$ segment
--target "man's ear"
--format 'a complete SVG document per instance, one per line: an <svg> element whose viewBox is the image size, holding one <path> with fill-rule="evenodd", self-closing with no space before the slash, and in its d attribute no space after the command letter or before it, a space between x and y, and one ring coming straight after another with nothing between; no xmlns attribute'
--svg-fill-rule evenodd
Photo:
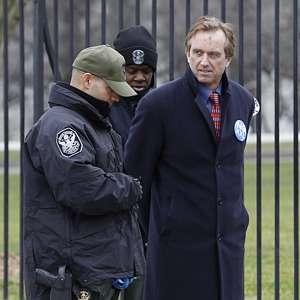
<svg viewBox="0 0 300 300"><path fill-rule="evenodd" d="M226 68L229 67L230 64L232 60L231 58L227 58Z"/></svg>
<svg viewBox="0 0 300 300"><path fill-rule="evenodd" d="M83 73L81 77L82 81L83 88L86 90L87 90L91 87L93 78L93 75L90 73Z"/></svg>
<svg viewBox="0 0 300 300"><path fill-rule="evenodd" d="M186 48L185 49L185 53L187 61L188 63L189 61L190 53L190 49Z"/></svg>

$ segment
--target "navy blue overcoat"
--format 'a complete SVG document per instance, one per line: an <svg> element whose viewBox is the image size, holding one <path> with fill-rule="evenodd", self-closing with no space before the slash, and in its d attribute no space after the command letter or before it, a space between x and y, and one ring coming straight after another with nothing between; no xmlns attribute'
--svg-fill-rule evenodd
<svg viewBox="0 0 300 300"><path fill-rule="evenodd" d="M217 143L212 120L203 100L197 95L198 87L197 82L189 68L183 77L167 84L147 94L140 102L131 127L125 153L125 163L126 171L142 179L144 190L144 199L141 207L145 226L148 227L147 269L145 295L144 300L181 300L185 299L222 300L243 300L243 268L245 235L249 219L243 200L243 169L244 149L248 130L254 107L253 96L236 82L228 81L225 73L222 78L222 122L221 141Z"/></svg>

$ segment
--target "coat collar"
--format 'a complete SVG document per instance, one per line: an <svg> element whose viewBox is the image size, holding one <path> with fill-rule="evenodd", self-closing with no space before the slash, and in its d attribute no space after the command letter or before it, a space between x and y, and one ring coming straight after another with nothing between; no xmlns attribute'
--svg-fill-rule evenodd
<svg viewBox="0 0 300 300"><path fill-rule="evenodd" d="M68 84L60 83L56 83L51 89L48 102L50 107L57 106L63 106L75 111L77 111L81 114L85 115L89 119L95 122L99 125L105 128L111 128L110 124L105 116L104 117L105 113L102 115L98 108L95 107L87 98L83 97L83 93L78 93L73 90L75 89L70 88Z"/></svg>
<svg viewBox="0 0 300 300"><path fill-rule="evenodd" d="M192 92L195 96L198 94L198 82L192 71L189 66L188 66L184 76L185 77ZM231 93L231 86L228 80L228 78L226 74L226 72L224 72L221 79L222 85L222 95L229 94Z"/></svg>
<svg viewBox="0 0 300 300"><path fill-rule="evenodd" d="M199 92L198 94L199 88L198 82L189 66L184 76L187 81L189 87L194 97L194 100L198 108L202 114L214 138L214 140L217 144L217 139L216 137L214 125L212 119L208 110L204 103L204 101L200 99ZM230 98L231 90L231 86L228 80L226 73L224 72L221 79L222 83L222 93L221 112L222 124L224 123L226 111L228 106L228 102ZM221 127L221 131L222 133L222 129ZM221 138L222 140L222 136L221 134Z"/></svg>

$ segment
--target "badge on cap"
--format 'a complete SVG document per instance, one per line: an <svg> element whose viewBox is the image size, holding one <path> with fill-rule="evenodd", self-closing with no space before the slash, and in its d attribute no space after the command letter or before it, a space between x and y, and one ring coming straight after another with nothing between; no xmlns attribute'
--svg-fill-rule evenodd
<svg viewBox="0 0 300 300"><path fill-rule="evenodd" d="M76 131L70 128L66 128L61 131L57 133L56 139L56 143L59 149L61 154L65 157L70 157L75 155L81 152L83 147L82 143Z"/></svg>
<svg viewBox="0 0 300 300"><path fill-rule="evenodd" d="M142 50L136 49L138 50L134 50L132 53L132 58L134 63L138 65L143 64L144 60L144 51Z"/></svg>
<svg viewBox="0 0 300 300"><path fill-rule="evenodd" d="M243 121L242 120L238 120L235 122L234 129L235 135L238 140L242 142L246 139L246 127Z"/></svg>

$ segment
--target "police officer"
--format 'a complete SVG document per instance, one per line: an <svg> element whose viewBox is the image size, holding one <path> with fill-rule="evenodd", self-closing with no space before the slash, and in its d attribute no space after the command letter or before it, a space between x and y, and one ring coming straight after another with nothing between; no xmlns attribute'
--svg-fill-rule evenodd
<svg viewBox="0 0 300 300"><path fill-rule="evenodd" d="M125 169L131 174L142 178L143 190L144 223L148 229L147 261L144 300L171 300L194 299L225 300L243 300L243 271L245 235L248 224L248 215L243 200L243 157L250 121L255 110L255 102L253 96L239 84L228 79L226 71L234 54L234 35L230 25L215 18L206 16L198 19L186 36L185 50L188 63L187 72L180 78L164 85L148 93L140 102L133 120L125 150Z"/></svg>
<svg viewBox="0 0 300 300"><path fill-rule="evenodd" d="M135 277L143 276L144 264L143 244L137 220L136 205L141 196L141 187L138 180L123 173L121 139L112 128L108 120L110 105L118 101L120 96L127 97L137 94L125 81L124 58L115 50L109 46L101 45L82 50L74 60L71 80L70 84L60 82L54 85L49 95L49 108L31 129L25 140L24 161L24 217L25 273L27 300L70 299L76 295L76 299L105 300L117 299L120 290L127 287Z"/></svg>
<svg viewBox="0 0 300 300"><path fill-rule="evenodd" d="M135 91L137 95L129 97L122 97L119 102L115 103L112 107L110 113L110 118L113 128L121 135L123 144L123 146L126 142L131 121L135 113L136 106L142 97L147 94L154 85L157 62L157 53L155 41L151 35L145 27L140 25L135 25L120 31L117 35L113 43L113 45L118 52L122 54L125 59L126 81ZM122 291L120 299L125 300L141 300L143 291L143 279L141 278L136 280L126 289Z"/></svg>

